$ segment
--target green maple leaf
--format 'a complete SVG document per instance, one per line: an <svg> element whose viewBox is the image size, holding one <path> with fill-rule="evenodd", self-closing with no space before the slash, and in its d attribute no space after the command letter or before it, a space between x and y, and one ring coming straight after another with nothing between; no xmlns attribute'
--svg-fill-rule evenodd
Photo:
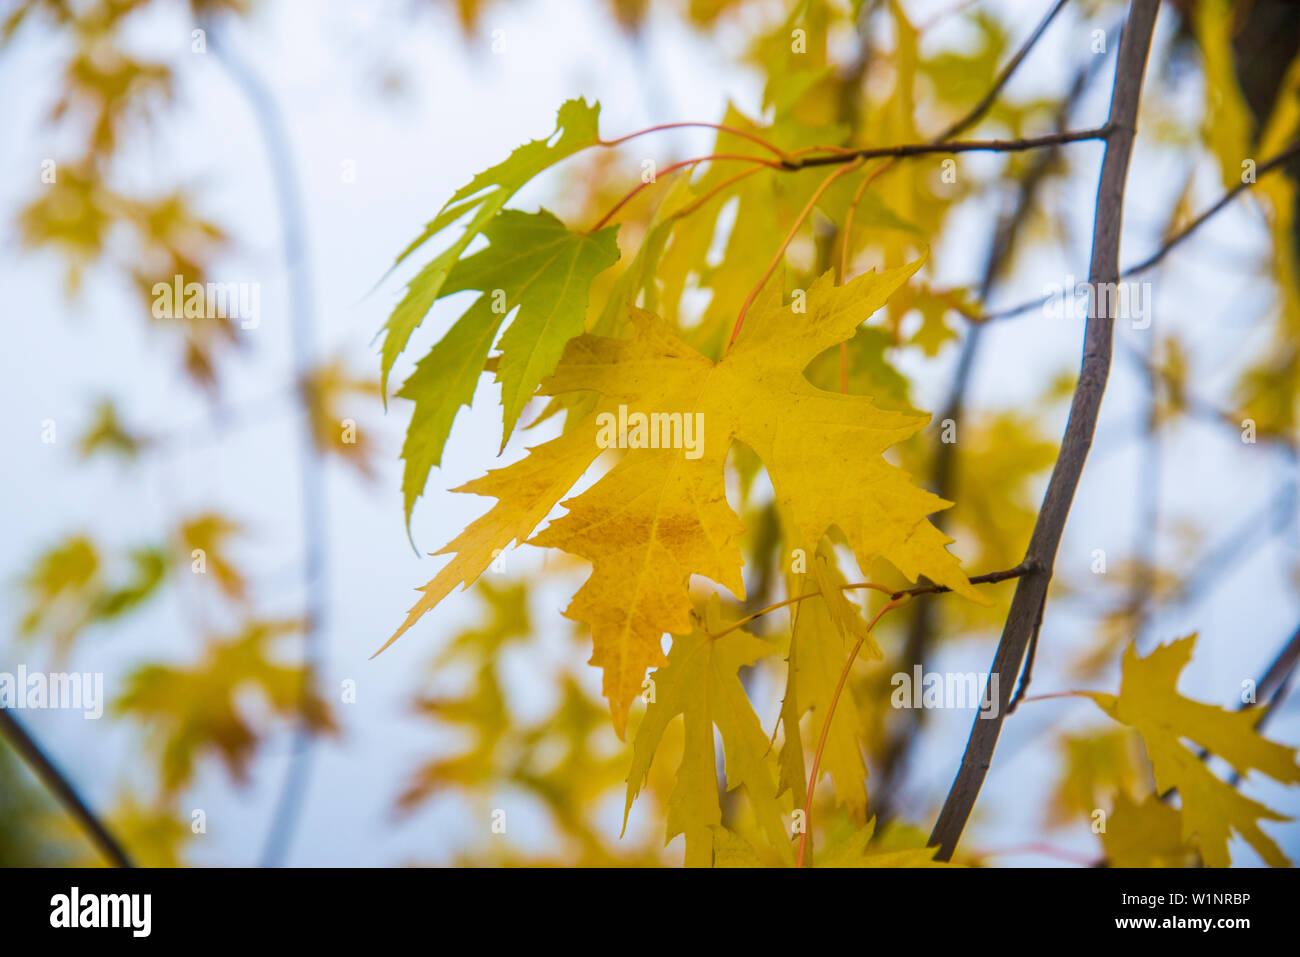
<svg viewBox="0 0 1300 957"><path fill-rule="evenodd" d="M583 332L589 289L595 276L618 260L617 226L588 235L571 232L553 214L543 209L538 213L504 210L482 231L490 245L457 263L441 287L440 297L469 289L483 292L418 366L397 394L416 403L403 449L404 466L403 493L408 525L414 502L423 491L429 471L438 464L457 411L470 403L496 333L507 314L519 309L500 342L501 355L496 377L501 384L504 409L503 447L523 408L543 378L553 373L568 340Z"/></svg>
<svg viewBox="0 0 1300 957"><path fill-rule="evenodd" d="M580 150L599 142L598 127L599 104L588 105L583 98L565 101L558 112L556 133L545 139L534 140L519 147L503 162L479 174L457 192L423 231L396 259L394 269L424 243L466 215L470 218L461 236L420 270L407 286L407 291L385 325L382 352L382 391L387 395L387 377L396 358L404 349L412 333L438 298L453 268L473 239L484 231L514 193L535 176L554 164Z"/></svg>

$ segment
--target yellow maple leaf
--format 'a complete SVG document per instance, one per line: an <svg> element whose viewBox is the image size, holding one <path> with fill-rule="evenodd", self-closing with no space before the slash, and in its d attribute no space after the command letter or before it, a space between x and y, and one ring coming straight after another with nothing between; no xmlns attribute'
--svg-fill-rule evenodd
<svg viewBox="0 0 1300 957"><path fill-rule="evenodd" d="M1114 807L1101 838L1108 862L1113 867L1177 867L1194 866L1195 856L1183 834L1182 816L1179 810L1163 802L1156 795L1149 795L1139 804L1122 791L1116 795Z"/></svg>
<svg viewBox="0 0 1300 957"><path fill-rule="evenodd" d="M857 608L842 593L843 577L828 559L833 553L820 551L814 557L807 581L796 590L799 595L814 588L821 593L798 604L790 646L788 676L781 717L786 736L781 751L781 779L783 787L789 787L801 803L806 785L799 721L805 713L813 713L813 741L817 741L854 640L863 639L863 652L876 659L882 656ZM858 738L860 719L851 689L846 688L833 712L822 755L820 773L831 777L837 797L859 821L864 819L867 801L865 782L867 772Z"/></svg>
<svg viewBox="0 0 1300 957"><path fill-rule="evenodd" d="M1271 866L1288 866L1288 859L1258 825L1260 819L1283 821L1290 819L1248 798L1215 775L1200 756L1182 744L1181 739L1189 739L1230 764L1242 776L1255 769L1282 783L1300 783L1300 765L1296 761L1296 750L1267 740L1254 729L1259 715L1250 711L1231 711L1185 698L1177 692L1178 677L1190 660L1197 636L1193 634L1154 650L1143 659L1130 644L1123 658L1120 695L1086 693L1113 719L1136 729L1143 737L1160 792L1175 787L1181 796L1183 838L1189 840L1195 835L1206 866L1225 867L1231 864L1228 846L1231 830L1239 833Z"/></svg>
<svg viewBox="0 0 1300 957"><path fill-rule="evenodd" d="M782 822L768 740L749 702L737 671L777 651L777 647L738 629L724 632L717 595L712 595L703 621L692 615L695 627L691 634L675 637L666 664L651 676L653 698L635 734L632 765L628 776L624 821L647 776L667 725L680 714L684 718L685 740L682 759L668 804L667 840L684 833L686 843L685 866L711 866L713 853L713 828L721 827L722 815L719 799L713 726L721 733L728 791L743 785L759 822L773 847L791 861L789 835Z"/></svg>
<svg viewBox="0 0 1300 957"><path fill-rule="evenodd" d="M691 348L658 315L631 310L632 338L616 339L587 335L571 340L554 376L541 385L545 394L592 390L604 397L603 410L618 407L619 444L630 450L610 472L584 493L564 503L569 510L532 541L589 559L594 571L565 613L593 627L593 663L604 669L604 690L619 727L647 669L663 660L659 644L663 633L683 634L690 629L689 575L702 573L743 598L742 561L736 540L744 527L725 499L724 464L734 441L750 447L765 464L779 505L790 514L796 544L812 554L826 531L838 526L864 569L882 556L913 580L920 573L980 601L946 547L949 541L925 516L950 504L914 486L907 474L882 458L886 449L919 431L928 421L925 415L880 410L868 397L828 393L809 384L803 371L820 353L846 339L920 266L919 261L899 269L867 274L837 288L825 274L799 299L785 306L775 286L756 302L731 350L716 363ZM671 416L696 425L696 445L683 448L646 447L671 444L637 432L637 416L650 425ZM614 413L602 411L597 418L609 426Z"/></svg>

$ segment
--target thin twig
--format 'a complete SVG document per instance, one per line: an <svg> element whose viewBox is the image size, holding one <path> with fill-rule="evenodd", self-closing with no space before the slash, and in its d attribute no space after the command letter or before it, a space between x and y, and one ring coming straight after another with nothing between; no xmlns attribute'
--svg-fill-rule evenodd
<svg viewBox="0 0 1300 957"><path fill-rule="evenodd" d="M772 143L756 135L728 125L697 121L687 121L655 125L612 140L598 140L597 145L604 147L613 147L650 133L672 129L691 128L709 128L748 140L771 152L780 159L784 159L789 155Z"/></svg>
<svg viewBox="0 0 1300 957"><path fill-rule="evenodd" d="M130 857L108 827L88 805L68 779L46 754L22 724L5 707L0 707L0 736L4 737L42 783L59 801L67 812L84 830L91 841L105 858L116 867L129 868L134 866Z"/></svg>
<svg viewBox="0 0 1300 957"><path fill-rule="evenodd" d="M1300 154L1300 139L1257 167L1255 179L1249 182L1240 183L1224 193L1218 200L1169 238L1149 256L1120 273L1120 278L1129 278L1147 271L1161 262L1166 256L1187 239L1216 214L1230 204L1236 197L1252 188L1261 177L1277 169L1292 158ZM1051 301L1053 296L1049 294L992 312L965 316L974 323L981 323L1013 318L1042 307Z"/></svg>
<svg viewBox="0 0 1300 957"><path fill-rule="evenodd" d="M887 595L890 601L922 595L946 593L951 591L951 587L940 585L919 585L909 589L893 590L882 584L870 582L858 582L839 585L841 590L871 589ZM820 595L821 590L815 590L771 604L732 623L721 631L708 636L716 639L746 625L763 616L780 609ZM971 577L967 580L972 584L996 583L1028 574L1038 567L1032 562L1026 561L1012 568Z"/></svg>
<svg viewBox="0 0 1300 957"><path fill-rule="evenodd" d="M812 167L841 164L860 159L891 157L909 157L931 154L956 154L968 152L1018 152L1092 140L1106 140L1111 130L1110 125L1089 129L1057 132L1040 136L1007 140L1001 139L953 141L864 148L826 155L793 157L779 165L791 171Z"/></svg>
<svg viewBox="0 0 1300 957"><path fill-rule="evenodd" d="M320 663L329 591L326 528L327 511L321 463L312 430L306 385L314 360L314 310L303 204L284 123L272 93L254 70L225 47L218 30L208 29L209 44L251 106L270 161L280 215L283 253L289 284L290 331L294 370L304 407L298 432L304 587L305 591L303 676L299 702L304 705L312 693ZM279 866L288 850L307 788L315 734L305 716L300 716L294 727L284 780L261 856L261 866Z"/></svg>
<svg viewBox="0 0 1300 957"><path fill-rule="evenodd" d="M1037 153L1034 162L1021 180L1011 209L999 217L986 258L979 290L979 301L985 301L1015 250L1021 226L1033 210L1036 198L1056 158L1058 149ZM887 820L892 811L892 797L919 729L927 713L925 709L908 709L903 712L902 726L887 741L882 758L875 808L877 821ZM982 325L972 323L967 329L945 403L935 420L958 420L962 413L978 355L984 342ZM936 609L930 602L915 606L908 628L902 656L904 669L924 662L934 635ZM931 490L942 499L951 500L956 476L957 443L938 443L933 460ZM1068 123L1079 101L1090 86L1102 59L1091 56L1076 72L1065 97L1055 110L1055 126L1061 127ZM945 532L945 512L935 516L936 527Z"/></svg>
<svg viewBox="0 0 1300 957"><path fill-rule="evenodd" d="M957 136L980 120L995 102L1004 87L1065 5L1069 0L1057 0L1032 33L1002 69L993 83L982 99L964 116L956 121L937 137L938 140L947 140Z"/></svg>

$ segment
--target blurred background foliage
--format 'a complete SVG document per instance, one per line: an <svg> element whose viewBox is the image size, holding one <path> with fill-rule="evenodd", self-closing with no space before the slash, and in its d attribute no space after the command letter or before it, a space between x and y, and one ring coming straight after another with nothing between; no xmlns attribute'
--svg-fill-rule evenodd
<svg viewBox="0 0 1300 957"><path fill-rule="evenodd" d="M1074 380L1069 363L1036 380L987 343L1000 323L1051 323L1032 309L1021 319L984 318L1040 294L1045 263L1080 263L1087 244L1096 154L1063 148L959 162L960 176L946 180L940 158L888 165L862 195L848 244L853 272L930 257L927 267L849 347L844 373L836 351L808 368L815 385L870 394L885 408L920 408L959 422L959 442L943 444L936 424L898 449L899 464L956 506L938 518L971 573L1011 567L1023 557ZM1256 532L1294 534L1294 496L1262 499L1238 530L1223 523L1214 487L1200 503L1163 504L1159 489L1207 452L1160 454L1190 421L1221 434L1220 451L1255 462L1279 453L1293 488L1300 359L1297 157L1237 200L1247 211L1188 242L1201 258L1162 262L1160 270L1213 268L1266 292L1230 300L1241 348L1230 357L1203 328L1162 312L1158 333L1121 342L1115 364L1136 373L1123 407L1140 471L1123 500L1084 517L1090 524L1136 509L1129 546L1098 576L1087 560L1062 562L1052 600L1069 608L1038 682L1051 687L1112 687L1123 645L1171 637L1169 617L1204 598L1261 546ZM101 542L92 527L52 536L9 592L10 654L75 663L81 642L110 635L170 588L186 594L191 620L177 640L181 660L137 662L112 691L110 720L131 728L154 785L103 810L138 862L168 866L186 863L193 834L185 795L198 764L218 761L232 784L247 780L259 744L294 727L311 740L346 730L346 716L318 684L302 636L320 622L264 608L250 582L274 572L246 560L250 529L241 516L205 508L173 515L169 533L121 549ZM404 639L429 645L428 680L407 706L430 730L429 756L383 781L398 816L454 795L477 821L508 791L537 807L549 851L535 852L468 825L450 853L411 848L408 859L427 863L641 865L679 862L659 830L681 740L671 728L644 793L646 825L617 834L630 751L616 739L585 662L590 638L567 630L561 645L534 641L538 620L558 614L544 581L573 582L576 566L561 555L525 575L489 574L473 587L477 621ZM15 134L51 136L58 178L31 188L11 227L23 249L59 257L65 295L76 299L90 269L112 269L138 291L138 320L171 343L171 360L209 407L212 438L253 411L225 406L222 381L259 347L234 320L153 318L154 282L217 279L232 248L266 242L207 215L203 181L143 187L120 167L124 144L167 136L177 108L177 59L152 59L127 40L134 23L159 4L214 43L214 27L239 19L255 30L264 0L21 0L5 4L3 42L56 40L64 61L44 128ZM656 121L708 120L762 133L784 147L926 142L976 105L1050 3L878 0L609 0L589 7L627 35L631 56L644 56L650 23L690 32L762 88L762 113L655 117ZM1165 4L1144 100L1133 206L1141 210L1123 261L1155 248L1242 179L1244 157L1261 164L1293 141L1300 127L1300 6L1275 0L1178 0ZM656 308L705 353L716 355L748 290L816 184L813 177L762 174L728 183L734 171L718 165L647 191L620 211L620 264L598 276L588 328L615 295ZM950 777L932 772L926 713L881 708L888 673L955 652L979 671L1005 618L1014 584L991 586L992 603L920 602L881 625L886 668L855 670L849 687L866 752L878 848L905 848L921 842ZM1034 830L1049 859L1159 865L1190 860L1177 840L1154 860L1115 834L1100 842L1086 834L1092 808L1142 808L1147 831L1168 829L1167 809L1151 805L1151 770L1132 732L1099 721L1067 731L1045 724L1052 760L1032 771L1048 796ZM965 135L1006 139L1083 126L1107 100L1123 2L1076 0L1056 20L1065 56L1048 70L1038 54ZM306 425L305 470L343 465L372 480L397 450L370 439L381 397L375 356L353 354L315 361L268 399L298 408ZM0 864L91 862L96 856L13 756L0 746ZM777 519L752 452L734 451L732 496L745 523L748 601L737 616L783 598L787 587ZM563 165L544 201L574 229L595 223L640 177L639 152L586 151ZM109 457L126 470L150 470L181 437L136 427L110 395L94 397L75 445L80 462ZM857 180L846 178L830 190L783 258L787 292L835 266ZM529 0L450 0L388 5L410 29L458 29L468 47ZM978 363L1034 388L1015 403L976 402L969 378ZM520 708L503 673L515 659L546 693L541 708ZM537 403L517 444L546 434L561 406ZM780 695L762 664L745 678L756 701ZM752 153L755 145L721 131L711 151ZM743 803L723 802L729 828L752 829ZM845 827L830 787L815 818ZM779 642L790 620L771 614L755 630ZM1300 553L1282 553L1294 607ZM910 583L884 566L862 571L893 588ZM1004 860L972 839L966 863ZM300 542L275 542L286 564L299 560ZM1242 419L1254 420L1258 444L1240 443ZM949 768L960 737L938 735ZM1293 710L1273 732L1297 740ZM1233 676L1255 674L1258 660L1231 662ZM717 189L689 218L672 212ZM516 138L519 142L549 127L537 116ZM376 536L375 550L406 548L401 539ZM396 487L374 486L398 510ZM450 150L473 129L448 131ZM1092 850L1053 852L1054 840ZM1231 645L1229 631L1203 638Z"/></svg>

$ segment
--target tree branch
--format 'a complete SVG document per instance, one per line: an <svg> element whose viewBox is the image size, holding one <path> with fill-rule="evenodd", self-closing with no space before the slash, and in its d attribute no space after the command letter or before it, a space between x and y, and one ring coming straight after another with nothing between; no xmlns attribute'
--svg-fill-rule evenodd
<svg viewBox="0 0 1300 957"><path fill-rule="evenodd" d="M1085 330L1081 370L1060 450L1025 558L1036 564L1035 570L1020 578L989 675L1016 675L1032 638L1040 624L1061 536L1093 437L1111 361L1113 322L1106 297L1094 297ZM1159 0L1133 0L1120 44L1095 211L1092 259L1088 276L1094 288L1119 280L1119 249L1125 186L1134 137L1140 96ZM990 765L1012 690L1012 681L999 681L999 705L994 718L976 717L959 769L930 838L938 860L951 859Z"/></svg>
<svg viewBox="0 0 1300 957"><path fill-rule="evenodd" d="M1249 190L1258 182L1259 178L1279 168L1289 160L1300 154L1300 139L1256 168L1256 179L1241 183L1224 193L1218 200L1166 241L1150 256L1120 273L1120 278L1127 278L1143 273L1160 263L1171 251L1182 243L1206 222L1228 205L1240 194ZM1046 295L1004 309L978 315L967 315L968 320L977 323L1013 318L1041 307L1051 301L1052 295Z"/></svg>
<svg viewBox="0 0 1300 957"><path fill-rule="evenodd" d="M1055 148L1036 154L1032 165L1021 180L1011 209L999 217L988 251L979 290L979 301L985 302L1015 248L1021 226L1034 207L1035 200L1058 154ZM878 822L882 823L892 815L893 797L926 713L924 709L907 709L902 712L901 727L888 738L881 759L874 808ZM983 339L984 325L972 323L967 329L945 404L935 418L940 422L959 419ZM914 606L901 656L902 670L924 663L936 626L937 609L930 603L920 603ZM958 444L941 442L936 445L930 487L939 498L952 501ZM1094 77L1102 58L1091 57L1078 69L1067 94L1056 109L1055 126L1064 127ZM946 532L945 512L933 516L937 528Z"/></svg>
<svg viewBox="0 0 1300 957"><path fill-rule="evenodd" d="M108 828L82 798L73 785L45 753L20 722L5 707L0 707L0 733L11 745L45 787L56 797L69 815L74 818L103 856L115 866L123 868L133 867L132 861L117 839L112 835Z"/></svg>
<svg viewBox="0 0 1300 957"><path fill-rule="evenodd" d="M792 157L779 163L782 168L793 171L818 166L835 165L872 158L907 157L928 154L955 154L967 152L1016 152L1091 140L1107 140L1111 131L1110 124L1100 127L1074 131L1064 131L1040 136L1007 140L997 139L905 144L893 146L850 149L823 155Z"/></svg>
<svg viewBox="0 0 1300 957"><path fill-rule="evenodd" d="M328 594L325 489L304 389L314 361L314 311L303 205L283 119L271 93L255 71L219 42L219 31L208 27L209 42L218 58L249 103L268 154L279 207L282 249L289 283L290 329L294 374L304 405L298 439L301 516L304 553L303 572L305 595L304 674L300 697L305 702L317 677L322 649ZM310 772L314 732L308 722L300 717L294 728L285 776L262 854L261 866L280 865L289 847Z"/></svg>
<svg viewBox="0 0 1300 957"><path fill-rule="evenodd" d="M993 105L1004 87L1065 5L1069 0L1057 0L1053 6L1040 22L1033 32L1005 65L985 95L968 113L948 127L936 139L940 141L952 139L980 120Z"/></svg>

